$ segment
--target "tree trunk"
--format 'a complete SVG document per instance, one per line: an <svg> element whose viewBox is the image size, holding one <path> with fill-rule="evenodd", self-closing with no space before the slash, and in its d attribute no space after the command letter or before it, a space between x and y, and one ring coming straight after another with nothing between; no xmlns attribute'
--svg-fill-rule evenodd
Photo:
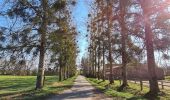
<svg viewBox="0 0 170 100"><path fill-rule="evenodd" d="M59 68L60 66L59 71L59 81L62 81L62 61L60 56L59 61Z"/></svg>
<svg viewBox="0 0 170 100"><path fill-rule="evenodd" d="M105 50L104 45L104 39L103 41L103 81L105 81L105 51L104 48Z"/></svg>
<svg viewBox="0 0 170 100"><path fill-rule="evenodd" d="M59 81L63 80L62 79L62 68L60 66L59 75Z"/></svg>
<svg viewBox="0 0 170 100"><path fill-rule="evenodd" d="M126 2L124 0L120 0L120 20L119 20L121 28L121 41L122 47L121 51L122 55L122 78L123 82L121 87L122 89L128 85L127 82L127 69L126 65L127 61L126 48L126 37L127 39L125 24L125 18L124 20L125 16L125 12L126 14L125 9L126 4L123 4Z"/></svg>
<svg viewBox="0 0 170 100"><path fill-rule="evenodd" d="M93 48L92 49L92 59L94 60L92 60L93 72L93 79L95 76L95 53L93 43L92 44Z"/></svg>
<svg viewBox="0 0 170 100"><path fill-rule="evenodd" d="M69 68L67 64L66 69L67 75L66 73L66 78L69 78Z"/></svg>
<svg viewBox="0 0 170 100"><path fill-rule="evenodd" d="M64 81L66 78L66 66L63 66L63 71ZM64 65L65 65L65 64L64 63Z"/></svg>
<svg viewBox="0 0 170 100"><path fill-rule="evenodd" d="M99 43L98 54L98 81L100 78L100 41L99 39Z"/></svg>
<svg viewBox="0 0 170 100"><path fill-rule="evenodd" d="M44 13L42 20L43 18L42 22L43 21L41 26L39 30L39 31L41 35L40 39L41 38L40 42L41 40L40 44L40 48L39 46L40 52L39 60L38 71L36 85L36 89L41 89L43 87L44 73L44 63L45 51L45 47L46 39L45 39L47 28L47 22L48 24L47 17L47 9L46 8L48 3L47 0L42 0L42 4Z"/></svg>
<svg viewBox="0 0 170 100"><path fill-rule="evenodd" d="M97 68L97 55L96 48L96 44L94 49L95 51L95 56L94 54L95 59L94 57L95 65L95 72L94 76L96 79L97 74L96 76Z"/></svg>
<svg viewBox="0 0 170 100"><path fill-rule="evenodd" d="M153 40L153 33L151 32L150 25L149 26L146 22L145 27L145 38L146 42L147 54L148 71L150 77L149 81L150 85L150 92L154 94L157 94L159 92L159 88L158 85L156 72L155 67L156 67L155 64L154 55Z"/></svg>
<svg viewBox="0 0 170 100"><path fill-rule="evenodd" d="M91 76L89 77L93 77L94 73L93 60L93 56L92 49L90 49L90 62L91 72Z"/></svg>
<svg viewBox="0 0 170 100"><path fill-rule="evenodd" d="M113 75L112 62L112 48L110 40L111 41L110 37L111 38L109 34L109 63L110 61L109 65L110 69L110 74L109 78L110 84L114 83L113 79Z"/></svg>
<svg viewBox="0 0 170 100"><path fill-rule="evenodd" d="M109 61L110 73L109 78L110 84L114 83L113 79L113 75L112 62L112 48L111 35L111 31L110 30L111 26L110 19L112 18L110 18L112 15L112 6L110 6L111 2L110 4L110 0L107 0L107 26L108 24L107 33L108 37L109 49Z"/></svg>
<svg viewBox="0 0 170 100"><path fill-rule="evenodd" d="M152 32L150 22L148 12L150 7L150 3L151 5L153 1L152 2L148 0L144 0L142 4L143 13L144 17L143 19L145 19L145 42L146 40L145 45L146 43L147 57L148 68L149 78L149 82L150 86L149 84L150 89L149 94L153 95L157 95L159 91L158 83L157 78L156 72L155 68L156 68L155 64L154 51L153 42L154 36Z"/></svg>

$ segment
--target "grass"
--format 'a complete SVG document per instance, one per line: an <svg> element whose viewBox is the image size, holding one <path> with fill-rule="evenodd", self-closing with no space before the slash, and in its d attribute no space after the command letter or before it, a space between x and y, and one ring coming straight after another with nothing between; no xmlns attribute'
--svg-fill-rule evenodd
<svg viewBox="0 0 170 100"><path fill-rule="evenodd" d="M143 90L141 92L140 87L140 86L141 85L137 84L130 82L127 84L129 85L126 90L122 91L121 92L117 91L120 86L120 83L117 79L114 84L110 85L109 86L109 82L107 79L106 81L98 80L94 78L86 78L90 83L98 89L104 92L106 95L111 96L112 96L114 100L151 100L149 99L144 98L144 96L149 90L150 89L146 86L143 86ZM156 98L152 99L153 100L170 100L170 90L160 90L163 92L159 92L162 94L158 94L160 95Z"/></svg>
<svg viewBox="0 0 170 100"><path fill-rule="evenodd" d="M166 76L165 79L165 80L170 81L170 76Z"/></svg>
<svg viewBox="0 0 170 100"><path fill-rule="evenodd" d="M41 90L35 90L35 84L36 76L0 76L0 99L5 99L3 100L9 99L13 99L36 100L41 100L49 97L50 96L55 95L55 94L60 92L71 87L73 84L73 82L76 77L77 76L68 79L64 81L60 82L58 82L58 77L56 76L46 76L45 84L43 89Z"/></svg>

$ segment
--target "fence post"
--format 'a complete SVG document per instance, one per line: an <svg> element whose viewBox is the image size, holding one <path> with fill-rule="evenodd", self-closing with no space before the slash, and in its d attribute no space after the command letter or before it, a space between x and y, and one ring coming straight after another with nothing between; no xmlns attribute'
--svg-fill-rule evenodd
<svg viewBox="0 0 170 100"><path fill-rule="evenodd" d="M163 81L161 81L161 84L163 90L164 88Z"/></svg>
<svg viewBox="0 0 170 100"><path fill-rule="evenodd" d="M141 92L143 89L143 83L141 79L140 78L140 82Z"/></svg>
<svg viewBox="0 0 170 100"><path fill-rule="evenodd" d="M136 78L134 78L134 81L136 85Z"/></svg>

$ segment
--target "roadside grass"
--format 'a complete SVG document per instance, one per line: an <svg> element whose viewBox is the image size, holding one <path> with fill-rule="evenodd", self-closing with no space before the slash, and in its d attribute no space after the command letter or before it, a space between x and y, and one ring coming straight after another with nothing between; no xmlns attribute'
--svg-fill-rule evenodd
<svg viewBox="0 0 170 100"><path fill-rule="evenodd" d="M12 100L11 99L31 100L43 100L64 90L67 89L71 88L76 77L76 76L73 77L68 79L61 82L58 81L58 77L56 76L46 76L45 81L44 88L41 90L35 90L35 86L36 76L0 76L0 99L4 100L8 99Z"/></svg>
<svg viewBox="0 0 170 100"><path fill-rule="evenodd" d="M165 76L165 80L170 81L170 76Z"/></svg>
<svg viewBox="0 0 170 100"><path fill-rule="evenodd" d="M140 87L140 86L141 85L137 84L130 82L127 84L129 85L126 89L126 90L119 92L118 89L120 86L120 82L117 80L115 80L114 84L110 85L109 86L109 82L107 79L106 81L98 80L94 78L86 78L90 83L98 89L105 93L106 95L111 96L112 96L114 100L149 100L151 99L144 98L144 96L149 90L150 89L146 86L143 86L143 90L141 92ZM151 100L170 100L170 90L161 90L161 91L158 97Z"/></svg>

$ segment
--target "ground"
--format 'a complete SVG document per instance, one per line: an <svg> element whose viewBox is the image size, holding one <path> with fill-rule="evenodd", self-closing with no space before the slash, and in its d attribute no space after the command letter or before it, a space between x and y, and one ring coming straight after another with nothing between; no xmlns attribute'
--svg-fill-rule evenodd
<svg viewBox="0 0 170 100"><path fill-rule="evenodd" d="M35 90L35 86L36 76L0 76L0 100L11 100L15 99L24 100L43 100L50 97L50 96L57 95L55 94L59 93L64 90L71 88L76 77L77 76L68 79L61 82L58 81L58 76L46 76L45 81L45 85L43 89L41 90Z"/></svg>
<svg viewBox="0 0 170 100"><path fill-rule="evenodd" d="M52 97L47 100L113 100L112 98L108 97L101 92L99 91L95 88L86 80L84 76L78 76L76 79L72 88L68 90L66 90L60 94Z"/></svg>
<svg viewBox="0 0 170 100"><path fill-rule="evenodd" d="M161 89L160 87L160 91L161 90L158 96L159 97L157 97L153 99L147 98L146 99L144 95L149 91L149 87L148 86L144 84L143 89L141 92L140 84L128 81L128 85L129 85L126 89L122 91L118 91L118 89L120 86L121 85L119 80L115 80L114 83L109 86L109 89L108 86L109 82L107 79L106 81L98 80L94 78L87 78L88 81L94 86L105 93L106 94L113 97L114 100L170 100L170 90L166 88L165 89Z"/></svg>
<svg viewBox="0 0 170 100"><path fill-rule="evenodd" d="M94 78L86 78L83 76L76 76L68 79L61 82L58 81L58 77L56 76L46 76L45 85L43 89L41 90L35 90L35 84L36 76L0 76L0 100L15 100L13 99L21 100L149 100L143 97L144 94L148 92L149 89L147 85L144 84L143 90L141 92L140 87L140 85L133 82L128 82L129 86L125 91L117 91L117 90L120 85L120 81L116 80L115 80L114 84L110 85L108 80L104 81L102 80L98 80ZM160 91L164 92L158 96L159 97L153 100L169 100L170 96L170 90L165 87L166 88Z"/></svg>

